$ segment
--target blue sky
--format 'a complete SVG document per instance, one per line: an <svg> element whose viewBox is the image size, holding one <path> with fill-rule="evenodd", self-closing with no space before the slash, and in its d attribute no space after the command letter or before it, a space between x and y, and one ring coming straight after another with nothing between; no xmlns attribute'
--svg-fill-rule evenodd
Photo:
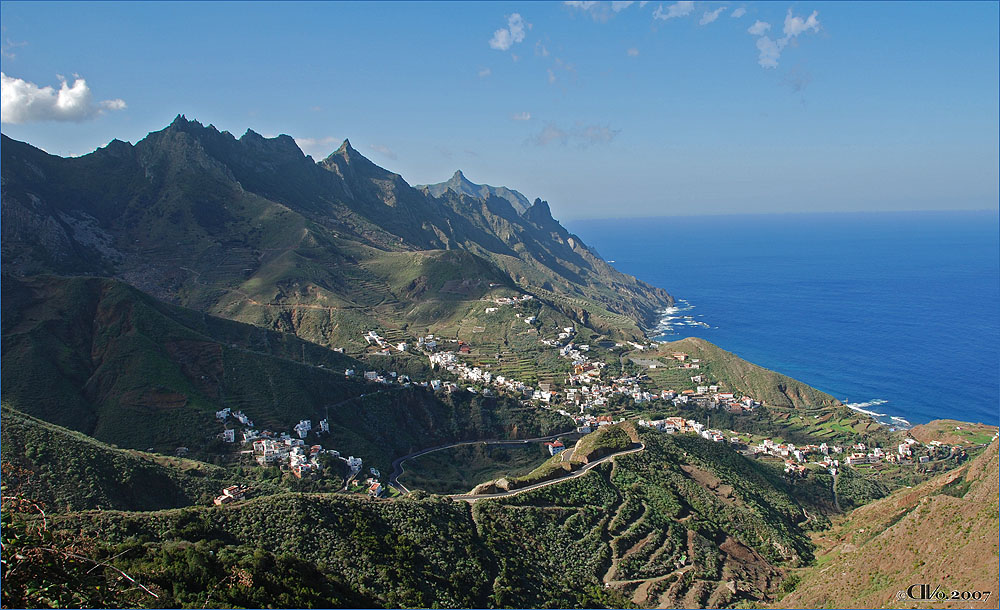
<svg viewBox="0 0 1000 610"><path fill-rule="evenodd" d="M239 136L248 128L266 135L292 134L307 153L320 160L348 136L356 149L414 184L446 180L459 167L473 182L506 185L549 201L557 218L871 210L996 209L998 205L998 85L998 3L834 3L800 2L702 2L566 3L94 3L2 2L3 133L60 155L81 155L116 138L135 142L181 113ZM59 94L61 74L68 90Z"/></svg>

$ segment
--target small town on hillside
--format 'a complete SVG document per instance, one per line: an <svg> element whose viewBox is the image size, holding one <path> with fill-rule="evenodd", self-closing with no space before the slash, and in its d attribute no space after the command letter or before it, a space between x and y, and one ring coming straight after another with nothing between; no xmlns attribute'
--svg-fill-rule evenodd
<svg viewBox="0 0 1000 610"><path fill-rule="evenodd" d="M364 371L361 376L353 369L344 370L345 377L388 386L423 387L435 392L501 393L517 397L525 403L554 411L574 421L576 433L585 434L626 420L599 414L615 396L630 399L633 404L656 403L724 410L736 414L751 412L763 403L750 396L723 390L700 371L702 362L681 351L668 354L675 368L696 372L688 377L695 389L650 391L641 388L642 375L607 376L607 363L590 359L591 345L575 343L575 327L563 327L554 338L539 338L539 342L570 362L572 369L561 389L541 382L537 387L465 363L460 358L471 353L469 345L460 339L446 339L430 333L411 343L391 342L374 330L365 331L362 337L380 355L396 352L421 353L427 357L432 369L450 373L458 382L440 379L415 381L395 371ZM790 475L805 476L808 464L819 465L835 476L841 467L883 463L916 464L954 456L964 457L964 448L933 441L925 445L910 437L891 450L858 443L845 447L826 443L798 445L767 438L710 428L708 424L678 416L655 420L637 419L638 425L670 434L695 434L715 442L724 442L746 456L772 458L784 461L784 471ZM345 458L335 449L323 449L321 437L330 432L328 420L322 419L315 428L310 420L302 420L289 432L256 431L253 421L243 413L226 408L216 413L216 418L225 425L230 418L242 424L241 442L247 447L240 454L251 455L259 466L277 466L299 478L317 473L323 469L322 454L345 463L348 474L343 490L352 488L374 497L382 497L389 488L381 483L381 473L373 467L362 485L350 485L361 473L363 460L352 455ZM532 300L531 294L520 297L494 298L484 312L491 313L504 306L517 306ZM247 490L226 488L214 503L224 504L243 497ZM220 436L226 443L236 443L236 429L226 427ZM565 449L563 442L545 443L551 455ZM627 343L635 351L655 349L656 344ZM535 325L536 317L516 315L526 324ZM305 441L311 433L317 442L308 446Z"/></svg>

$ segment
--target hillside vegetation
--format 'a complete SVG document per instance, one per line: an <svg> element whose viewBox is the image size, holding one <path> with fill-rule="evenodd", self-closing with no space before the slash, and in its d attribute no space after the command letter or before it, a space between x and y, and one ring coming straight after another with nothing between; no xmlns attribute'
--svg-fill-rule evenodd
<svg viewBox="0 0 1000 610"><path fill-rule="evenodd" d="M82 434L56 426L18 412L4 405L0 417L0 430L5 494L19 494L41 503L51 511L69 511L96 508L137 511L186 506L208 502L224 488L238 480L231 471L202 462L114 448Z"/></svg>
<svg viewBox="0 0 1000 610"><path fill-rule="evenodd" d="M701 359L710 363L710 375L725 384L728 390L748 395L764 402L769 406L784 407L822 406L829 407L839 406L840 402L831 396L789 377L753 364L702 339L693 336L677 341L665 343L659 345L656 354L667 357L674 352L682 352L688 354L691 359ZM690 373L695 374L703 371L697 370Z"/></svg>
<svg viewBox="0 0 1000 610"><path fill-rule="evenodd" d="M797 573L798 584L790 594L781 600L779 607L905 608L928 603L910 600L897 600L897 593L916 583L929 583L932 589L939 585L949 599L934 601L931 607L966 608L996 608L1000 529L998 443L995 439L979 456L964 465L911 488L900 489L886 497L851 511L830 530L816 537L819 544L816 564ZM952 591L993 591L987 602L966 598L950 599Z"/></svg>
<svg viewBox="0 0 1000 610"><path fill-rule="evenodd" d="M380 385L344 378L344 368L365 369L361 362L289 335L217 318L158 301L121 282L100 278L5 277L3 287L3 399L17 410L121 446L170 453L182 445L201 457L214 457L228 450L216 437L225 427L215 419L215 411L227 407L245 412L259 428L286 432L301 419L329 419L330 431L320 442L345 454L359 455L376 467L387 468L394 457L443 442L478 438L529 437L566 429L561 417L548 411L524 410L513 400L466 394L436 395L424 388Z"/></svg>
<svg viewBox="0 0 1000 610"><path fill-rule="evenodd" d="M265 584L263 567L301 564L309 580L280 570L268 578L288 596L280 598L290 605L365 605L423 607L520 607L722 605L769 598L787 566L799 565L812 557L808 539L796 526L805 519L801 506L788 494L785 483L737 454L719 452L717 445L701 439L642 433L646 451L615 458L578 478L501 500L479 501L473 505L434 498L372 501L336 494L277 494L227 506L138 513L109 511L71 513L59 518L55 530L89 536L100 533L100 554L162 596L159 600L130 598L133 602L191 607L207 604L248 604Z"/></svg>
<svg viewBox="0 0 1000 610"><path fill-rule="evenodd" d="M544 201L512 207L507 189L476 192L447 190L436 195L409 186L401 176L371 163L347 142L319 163L302 154L290 137L264 138L250 130L239 139L179 115L172 124L132 145L119 140L80 158L59 158L3 136L3 270L18 275L84 273L118 277L155 296L201 311L288 332L327 346L361 347L360 332L370 327L405 329L414 323L431 330L493 288L546 295L546 306L581 324L632 338L655 325L658 310L673 302L669 294L615 270L553 219ZM428 303L439 303L443 311L428 316Z"/></svg>

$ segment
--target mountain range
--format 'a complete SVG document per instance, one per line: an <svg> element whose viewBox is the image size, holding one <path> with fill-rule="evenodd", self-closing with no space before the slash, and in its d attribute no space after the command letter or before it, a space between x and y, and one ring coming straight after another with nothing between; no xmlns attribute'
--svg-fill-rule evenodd
<svg viewBox="0 0 1000 610"><path fill-rule="evenodd" d="M505 289L513 294L530 293L578 323L621 338L634 338L656 325L658 311L673 302L669 294L615 270L552 218L548 204L538 199L528 207L509 190L486 187L472 194L459 175L459 190L413 189L402 177L370 162L347 142L318 164L301 152L289 136L265 138L249 130L240 138L179 116L168 127L132 145L118 140L79 158L58 158L4 136L2 143L3 202L2 219L3 271L19 275L44 273L101 275L122 279L157 297L188 307L290 332L331 347L360 339L354 329L367 323L419 324L432 330L443 315L425 315L428 300L453 313L461 309L462 297L477 299L493 289ZM517 207L497 193L513 196Z"/></svg>
<svg viewBox="0 0 1000 610"><path fill-rule="evenodd" d="M493 197L505 199L510 203L517 213L523 215L532 205L528 198L519 192L502 186L498 187L476 184L467 179L461 170L457 170L450 180L441 183L425 185L417 185L415 188L425 191L435 197L440 197L448 191L476 199L487 199Z"/></svg>
<svg viewBox="0 0 1000 610"><path fill-rule="evenodd" d="M749 363L698 338L653 345L647 338L674 297L616 269L553 218L548 204L508 188L474 184L458 170L448 182L415 187L361 155L347 141L320 162L304 155L290 136L267 138L249 130L239 138L182 116L133 145L119 140L82 157L60 158L3 135L0 191L2 374L4 605L27 607L743 607L880 603L905 578L923 578L932 565L963 586L985 586L970 570L983 555L996 565L996 439L973 462L962 462L996 431L937 422L912 433L928 445L941 437L962 451L933 448L934 461L892 469L789 469L783 458L756 459L750 445L759 441L848 448L855 442L894 447L903 437L803 383ZM286 431L309 420L304 448L318 448L325 462L315 477L255 461L251 445L223 441L230 411L250 420L241 431ZM459 456L477 461L477 488L497 492L490 498L393 490L391 500L364 495L404 459L424 480L466 468ZM600 403L601 425L577 427L568 379L598 373L572 389L583 394L608 383L630 388ZM478 371L524 383L495 391L432 363L443 351ZM670 415L709 421L730 435L669 434L652 429ZM755 407L721 409L702 396L710 382L716 392L738 393ZM919 551L925 518L939 538L934 561L922 562ZM876 568L886 553L905 547L894 573ZM658 400L646 390L676 387L680 403ZM508 477L504 467L520 460L530 462L525 477ZM249 490L247 499L219 501L221 489ZM365 471L350 471L348 457L362 457ZM853 590L836 590L848 571ZM375 485L356 487L369 472ZM973 551L957 551L971 535Z"/></svg>

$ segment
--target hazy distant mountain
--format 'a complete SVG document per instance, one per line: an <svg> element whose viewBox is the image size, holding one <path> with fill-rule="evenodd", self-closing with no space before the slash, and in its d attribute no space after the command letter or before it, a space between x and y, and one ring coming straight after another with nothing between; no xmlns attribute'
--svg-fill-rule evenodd
<svg viewBox="0 0 1000 610"><path fill-rule="evenodd" d="M434 184L416 186L417 189L426 189L433 197L438 197L450 190L456 193L484 200L492 196L506 199L519 214L523 214L531 205L530 200L518 191L502 186L498 187L476 184L468 180L464 175L461 170L457 170L450 180L445 182Z"/></svg>

